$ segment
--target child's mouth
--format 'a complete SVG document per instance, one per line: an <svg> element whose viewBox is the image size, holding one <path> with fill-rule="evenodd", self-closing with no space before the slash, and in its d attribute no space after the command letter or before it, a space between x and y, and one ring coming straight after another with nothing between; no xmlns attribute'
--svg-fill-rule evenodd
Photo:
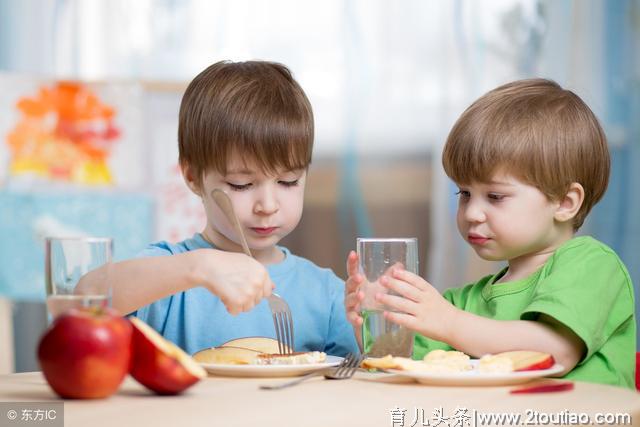
<svg viewBox="0 0 640 427"><path fill-rule="evenodd" d="M468 235L468 240L470 244L478 245L482 245L489 241L490 239L485 237L474 235Z"/></svg>
<svg viewBox="0 0 640 427"><path fill-rule="evenodd" d="M251 230L260 235L269 235L273 233L277 228L278 227L251 227Z"/></svg>

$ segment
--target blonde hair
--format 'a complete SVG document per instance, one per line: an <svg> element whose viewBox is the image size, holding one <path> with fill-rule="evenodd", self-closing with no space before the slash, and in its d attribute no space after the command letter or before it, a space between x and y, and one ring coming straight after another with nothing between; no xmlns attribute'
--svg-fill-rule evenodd
<svg viewBox="0 0 640 427"><path fill-rule="evenodd" d="M310 164L313 145L314 127L312 108L303 90L293 78L287 67L278 63L262 61L232 62L222 61L211 65L194 78L187 88L180 105L178 138L179 142L179 161L181 165L191 167L197 185L202 186L202 178L207 171L214 170L225 176L230 155L237 154L246 162L251 161L264 172L272 174L282 169L291 170L306 168Z"/></svg>
<svg viewBox="0 0 640 427"><path fill-rule="evenodd" d="M496 172L501 171L537 188L551 200L562 200L573 182L581 183L585 193L584 201L573 222L574 230L578 229L593 206L601 199L607 188L610 168L610 158L605 135L596 117L586 104L574 93L561 87L553 81L542 79L527 79L513 82L499 87L487 93L474 102L458 119L447 138L442 157L443 166L448 176L457 183L488 182Z"/></svg>

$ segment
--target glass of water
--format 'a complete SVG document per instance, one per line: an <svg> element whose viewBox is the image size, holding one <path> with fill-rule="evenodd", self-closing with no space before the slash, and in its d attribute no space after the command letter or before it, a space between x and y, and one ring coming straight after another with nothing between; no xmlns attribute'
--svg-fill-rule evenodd
<svg viewBox="0 0 640 427"><path fill-rule="evenodd" d="M365 297L361 305L363 321L362 329L363 353L368 356L375 357L383 357L387 355L406 357L411 357L413 349L414 332L391 322L386 321L383 315L384 310L389 311L387 307L374 300L377 293L393 293L379 283L380 277L384 275L389 275L392 267L405 269L418 275L418 259L417 238L357 238L357 245L360 273L366 278L361 287Z"/></svg>
<svg viewBox="0 0 640 427"><path fill-rule="evenodd" d="M79 281L83 276L89 272L108 264L112 261L113 239L97 237L47 237L45 244L45 268L47 307L51 318L55 318L62 313L72 308L85 307L103 307L110 306L111 300L111 289L107 275L107 269L103 269L99 276L89 283Z"/></svg>

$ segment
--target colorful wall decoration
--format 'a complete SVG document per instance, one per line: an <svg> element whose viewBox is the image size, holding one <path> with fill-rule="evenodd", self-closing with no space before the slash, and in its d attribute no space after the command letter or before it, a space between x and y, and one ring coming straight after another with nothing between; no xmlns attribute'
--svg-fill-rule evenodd
<svg viewBox="0 0 640 427"><path fill-rule="evenodd" d="M50 180L57 180L92 185L113 184L113 178L107 162L113 147L121 133L114 123L116 109L102 102L91 89L79 82L62 81L41 86L36 94L22 97L17 101L16 106L20 113L19 119L6 138L9 150L9 175L34 174Z"/></svg>

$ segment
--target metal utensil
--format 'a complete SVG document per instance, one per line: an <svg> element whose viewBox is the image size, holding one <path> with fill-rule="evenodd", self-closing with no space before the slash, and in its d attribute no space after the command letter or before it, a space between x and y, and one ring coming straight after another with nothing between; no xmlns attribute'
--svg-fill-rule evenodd
<svg viewBox="0 0 640 427"><path fill-rule="evenodd" d="M311 377L322 375L327 379L334 380L342 380L351 378L363 360L363 356L350 353L341 361L340 365L330 368L312 372L294 380L283 383L272 385L260 385L260 389L269 390L276 390L286 388L300 383Z"/></svg>

